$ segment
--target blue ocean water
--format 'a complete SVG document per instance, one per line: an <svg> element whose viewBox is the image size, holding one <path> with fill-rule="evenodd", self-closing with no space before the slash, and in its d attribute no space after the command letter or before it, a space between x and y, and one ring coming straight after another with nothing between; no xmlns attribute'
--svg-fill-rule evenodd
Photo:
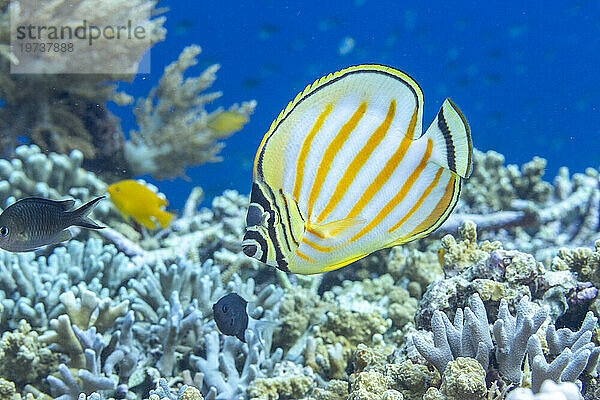
<svg viewBox="0 0 600 400"><path fill-rule="evenodd" d="M600 3L596 1L507 2L503 1L433 2L403 2L363 0L328 2L311 0L299 2L267 0L246 2L228 1L165 2L168 34L165 41L154 46L151 53L152 74L138 76L133 83L121 86L134 96L145 96L160 77L165 66L175 60L185 45L198 44L203 48L199 65L190 71L196 75L213 62L222 64L214 89L225 93L213 106L228 106L234 102L256 99L259 107L245 128L226 141L223 162L189 169L187 174L192 180L152 181L168 196L172 208L181 208L192 186L203 186L208 200L229 187L249 194L251 183L253 158L262 137L282 108L315 79L348 66L363 63L386 64L407 72L422 86L425 100L424 129L428 126L444 99L448 96L461 108L471 127L474 146L481 150L494 150L504 154L508 163L523 163L538 155L548 160L547 178L551 179L560 166L567 165L572 173L600 165L600 127L599 108L600 78L597 40L600 35ZM112 108L122 119L125 132L134 127L130 108Z"/></svg>

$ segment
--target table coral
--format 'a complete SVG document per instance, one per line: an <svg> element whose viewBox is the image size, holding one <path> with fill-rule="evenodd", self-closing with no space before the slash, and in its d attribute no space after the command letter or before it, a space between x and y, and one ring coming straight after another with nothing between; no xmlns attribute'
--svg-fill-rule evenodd
<svg viewBox="0 0 600 400"><path fill-rule="evenodd" d="M64 247L57 248L47 257L35 257L34 252L15 254L4 252L0 253L0 297L6 314L3 324L15 327L20 319L25 318L33 327L46 327L49 320L65 313L65 309L60 299L60 294L70 289L77 295L81 291L86 289L99 294L103 298L107 297L108 291L101 292L102 287L108 287L114 295L123 282L140 270L132 266L130 260L117 252L114 246L109 245L103 246L101 241L91 239L84 243L73 239Z"/></svg>

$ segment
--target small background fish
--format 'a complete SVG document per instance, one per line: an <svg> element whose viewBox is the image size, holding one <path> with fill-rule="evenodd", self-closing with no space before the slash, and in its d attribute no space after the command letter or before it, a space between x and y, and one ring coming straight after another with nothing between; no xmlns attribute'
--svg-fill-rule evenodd
<svg viewBox="0 0 600 400"><path fill-rule="evenodd" d="M20 200L6 208L0 215L0 248L8 251L17 252L31 251L43 246L62 242L72 238L71 232L65 228L72 226L78 226L91 229L103 229L87 216L99 200L105 197L101 196L94 199L75 210L71 210L75 203L73 199L58 201L33 197Z"/></svg>
<svg viewBox="0 0 600 400"><path fill-rule="evenodd" d="M154 220L155 218L162 228L166 228L169 224L174 215L160 208L168 204L167 200L158 196L158 195L142 184L134 180L124 180L108 186L107 190L113 203L127 221L132 217L135 221L149 229L156 229L156 224Z"/></svg>
<svg viewBox="0 0 600 400"><path fill-rule="evenodd" d="M245 332L248 327L249 322L249 318L247 310L247 301L237 294L235 293L230 293L219 299L213 306L213 316L218 329L225 335L237 337L240 341L245 342Z"/></svg>

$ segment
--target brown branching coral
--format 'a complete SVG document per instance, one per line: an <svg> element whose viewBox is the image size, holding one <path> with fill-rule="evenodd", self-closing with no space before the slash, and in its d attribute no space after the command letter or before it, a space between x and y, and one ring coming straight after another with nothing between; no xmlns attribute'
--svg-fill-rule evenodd
<svg viewBox="0 0 600 400"><path fill-rule="evenodd" d="M105 104L110 100L120 104L129 104L133 100L127 95L117 91L113 82L131 79L136 70L141 55L155 42L163 40L166 32L163 27L164 17L151 18L150 15L156 4L156 0L139 0L132 3L124 0L83 0L78 7L71 7L62 0L54 0L44 3L44 7L30 0L15 0L0 3L0 97L4 105L0 109L0 127L3 133L0 142L2 156L9 157L16 147L24 142L36 143L44 152L55 152L66 154L75 149L82 151L86 159L93 161L95 165L123 165L123 136L116 118L106 110ZM148 41L124 41L76 47L77 53L66 54L46 52L42 61L20 60L20 55L13 53L10 46L11 24L15 26L33 22L38 25L49 26L73 26L79 23L82 10L94 10L94 17L88 14L88 18L120 18L145 27L151 34ZM28 65L27 74L10 74L10 67ZM108 61L117 73L94 73ZM81 74L67 74L63 72L81 72ZM111 60L118 60L118 66Z"/></svg>
<svg viewBox="0 0 600 400"><path fill-rule="evenodd" d="M220 160L218 154L224 145L218 141L227 138L236 131L240 130L254 109L256 102L252 101L232 106L227 112L219 109L210 113L205 110L205 105L221 96L221 92L201 93L212 85L216 77L217 65L210 66L198 77L184 79L183 75L189 67L197 64L197 56L201 50L199 46L189 46L184 49L178 60L166 67L157 87L152 90L147 98L139 99L134 111L140 130L130 132L131 140L125 144L125 155L132 175L149 174L156 178L161 179L184 175L186 167Z"/></svg>

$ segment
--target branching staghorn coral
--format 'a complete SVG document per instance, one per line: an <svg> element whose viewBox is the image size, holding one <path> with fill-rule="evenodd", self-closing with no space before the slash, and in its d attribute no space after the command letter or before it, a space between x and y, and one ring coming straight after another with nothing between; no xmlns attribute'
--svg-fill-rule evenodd
<svg viewBox="0 0 600 400"><path fill-rule="evenodd" d="M270 355L252 330L246 330L245 335L246 344L229 335L225 338L221 349L219 334L215 331L208 333L205 338L206 350L206 357L192 355L190 361L192 365L204 375L204 384L208 392L207 397L215 392L217 400L223 400L243 398L248 387L257 377L263 376L262 368L272 369L277 362L281 361L282 353L280 349ZM239 369L235 360L241 353L245 358Z"/></svg>
<svg viewBox="0 0 600 400"><path fill-rule="evenodd" d="M90 303L96 303L95 309L102 303L108 304L103 299L117 294L118 288L127 280L138 273L139 269L126 257L110 245L105 246L97 239L90 239L85 243L72 240L64 247L56 248L49 257L35 257L34 252L16 254L0 251L0 310L1 324L15 327L20 319L25 319L34 327L46 327L49 320L58 317L66 312L65 306L61 300L61 293L71 290L77 297L81 291L88 290L101 296L98 300L90 299ZM67 295L62 299L71 304ZM101 322L104 317L97 317Z"/></svg>
<svg viewBox="0 0 600 400"><path fill-rule="evenodd" d="M68 368L66 364L60 364L57 368L60 374L60 378L52 375L47 378L52 395L56 398L63 400L74 400L78 398L81 393L90 394L98 391L102 399L102 391L115 389L117 385L116 381L116 377L110 377L103 374L102 369L102 352L105 346L102 336L96 332L95 328L91 328L85 331L73 326L77 342L83 351L84 364L80 366L71 365L73 360L69 363L69 367L78 369L76 373L77 379L73 375L72 370Z"/></svg>
<svg viewBox="0 0 600 400"><path fill-rule="evenodd" d="M522 380L522 365L526 352L532 370L531 381L533 392L538 393L544 380L550 379L556 382L574 382L587 366L589 370L595 370L600 350L591 340L593 331L596 327L597 320L590 311L578 332L574 332L567 328L556 330L553 324L548 325L546 335L549 351L548 356L554 359L548 363L539 338L535 334L547 318L547 310L541 308L532 314L530 300L524 297L519 303L516 316L510 315L507 301L502 301L497 318L493 326L493 335L495 342L495 365L489 365L489 357L494 345L491 341L488 322L483 302L475 294L472 299L473 307L484 312L477 312L478 316L463 324L462 313L457 310L453 326L443 312L436 312L432 320L433 345L418 333L413 336L414 345L421 355L435 366L443 377L447 364L458 357L475 358L487 372L492 368L497 370L502 378L513 385L520 385ZM465 314L474 314L465 310Z"/></svg>
<svg viewBox="0 0 600 400"><path fill-rule="evenodd" d="M490 353L493 348L492 340L489 329L487 316L484 305L479 296L475 293L470 302L471 306L464 309L457 309L453 325L444 313L438 311L434 312L431 323L434 342L432 347L421 335L413 335L413 342L418 351L443 375L448 363L458 357L468 357L476 359L486 370L489 364Z"/></svg>
<svg viewBox="0 0 600 400"><path fill-rule="evenodd" d="M546 328L546 341L548 345L548 359L553 359L549 364L544 354L539 337L534 336L530 337L527 344L527 350L529 362L532 372L531 384L534 393L539 392L542 384L545 380L551 379L555 382L575 382L581 373L588 367L588 371L592 372L596 367L600 350L595 344L591 342L593 332L597 327L598 318L594 317L593 312L588 312L579 330L574 332L567 328L556 329L552 324Z"/></svg>
<svg viewBox="0 0 600 400"><path fill-rule="evenodd" d="M221 96L220 92L200 94L215 82L218 65L211 66L198 77L184 79L183 75L186 70L197 63L196 57L201 51L199 46L188 46L181 53L178 60L166 67L157 87L152 90L147 98L138 100L135 112L139 130L130 132L130 140L125 145L125 155L132 175L150 174L156 178L160 179L184 175L186 167L219 160L217 155L224 145L218 141L226 138L236 131L240 130L254 109L256 101L245 102L240 106L234 105L225 113L219 109L209 114L204 106ZM225 123L231 118L234 123Z"/></svg>
<svg viewBox="0 0 600 400"><path fill-rule="evenodd" d="M181 387L175 394L170 387L166 379L160 378L157 383L156 389L150 391L148 400L204 400L199 390L194 386L190 386L186 384L181 386ZM206 400L214 400L214 395L206 398Z"/></svg>
<svg viewBox="0 0 600 400"><path fill-rule="evenodd" d="M259 264L256 260L248 257L242 252L240 238L243 234L245 226L245 215L249 197L240 194L233 190L226 190L223 194L213 199L211 208L204 208L197 210L198 198L193 190L185 206L182 216L174 220L167 229L161 231L153 237L147 238L145 244L150 243L154 244L153 248L147 249L140 244L111 228L105 228L98 233L129 256L138 264L151 264L189 257L196 259L200 262L211 258L219 265L224 267L222 279L227 282L234 273L244 269L247 274L256 274ZM276 272L271 271L273 279Z"/></svg>
<svg viewBox="0 0 600 400"><path fill-rule="evenodd" d="M33 196L43 197L58 200L68 196L78 199L82 202L89 201L93 197L105 194L107 185L93 173L89 172L82 168L83 154L80 150L74 150L68 155L53 153L43 154L37 145L16 147L13 159L0 159L0 207L4 208L13 202L24 197ZM106 217L110 212L110 205L106 202L101 202L95 207L94 215Z"/></svg>

